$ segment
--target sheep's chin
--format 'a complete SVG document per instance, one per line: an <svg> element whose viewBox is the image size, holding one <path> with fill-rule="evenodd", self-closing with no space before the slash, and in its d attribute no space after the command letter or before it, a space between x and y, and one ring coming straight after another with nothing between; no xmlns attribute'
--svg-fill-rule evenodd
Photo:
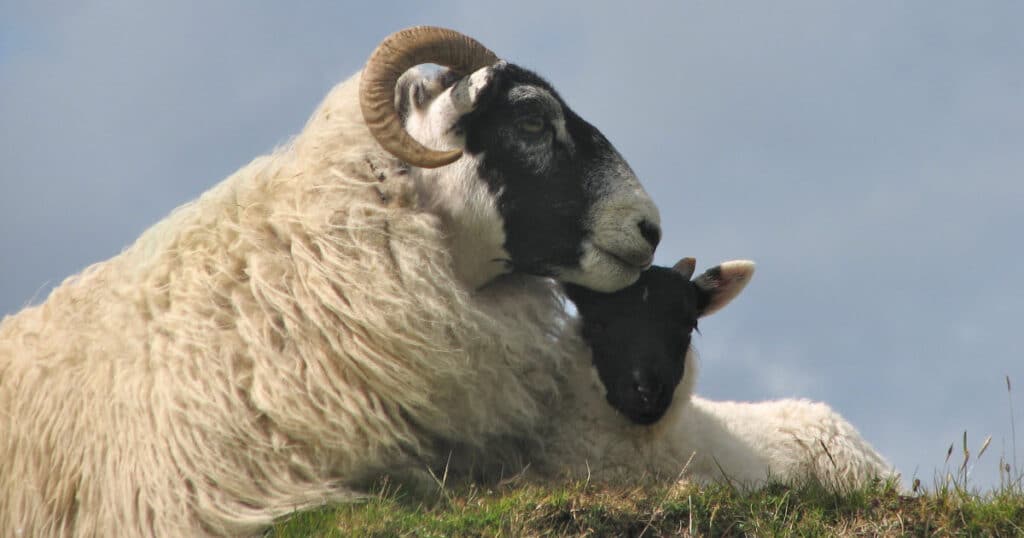
<svg viewBox="0 0 1024 538"><path fill-rule="evenodd" d="M662 410L656 413L645 414L631 413L626 413L620 410L631 422L641 426L649 426L655 424L665 416L667 409L666 410Z"/></svg>
<svg viewBox="0 0 1024 538"><path fill-rule="evenodd" d="M639 279L641 272L649 267L649 262L645 265L635 265L606 250L600 248L588 241L584 245L579 268L567 269L560 272L557 276L560 281L576 284L595 291L607 293L614 292L633 284Z"/></svg>

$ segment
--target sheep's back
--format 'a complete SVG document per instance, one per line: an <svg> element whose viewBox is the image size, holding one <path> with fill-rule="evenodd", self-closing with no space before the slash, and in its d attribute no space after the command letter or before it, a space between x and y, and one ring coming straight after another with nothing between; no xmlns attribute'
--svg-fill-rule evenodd
<svg viewBox="0 0 1024 538"><path fill-rule="evenodd" d="M119 255L65 281L42 303L3 320L0 334L0 490L13 493L0 498L0 528L55 534L61 529L106 534L174 529L172 533L250 533L282 513L352 494L350 486L399 465L435 464L446 446L483 449L502 435L530 436L559 392L558 373L566 361L564 309L550 282L530 277L506 277L481 290L466 290L453 274L443 223L417 206L415 178L369 139L355 103L356 77L333 90L299 137L271 155L257 159L194 202L182 206Z"/></svg>

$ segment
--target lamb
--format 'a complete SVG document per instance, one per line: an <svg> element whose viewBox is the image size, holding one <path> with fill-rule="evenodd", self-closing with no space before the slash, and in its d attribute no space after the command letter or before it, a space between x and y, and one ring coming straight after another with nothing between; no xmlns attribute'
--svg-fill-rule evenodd
<svg viewBox="0 0 1024 538"><path fill-rule="evenodd" d="M644 272L635 284L613 293L601 293L573 284L564 284L566 295L575 305L582 321L581 332L591 349L593 363L607 393L607 403L637 424L653 424L662 418L674 400L673 395L683 376L692 333L697 328L699 319L716 312L733 300L745 287L753 273L754 264L742 261L727 262L708 271L693 281L689 280L695 266L694 258L684 258L671 268L654 266Z"/></svg>
<svg viewBox="0 0 1024 538"><path fill-rule="evenodd" d="M45 301L0 321L0 534L29 536L244 535L258 533L281 514L358 496L367 483L385 473L437 465L454 452L488 464L503 464L502 441L515 437L527 451L551 429L547 410L567 393L566 372L588 355L552 279L610 292L632 284L650 264L660 236L658 211L631 169L602 133L573 112L549 83L527 69L505 62L471 38L443 29L418 27L391 35L372 54L364 70L332 89L298 136L285 146L256 159L196 200L179 208L118 255L65 280ZM449 68L432 75L408 68L432 62Z"/></svg>
<svg viewBox="0 0 1024 538"><path fill-rule="evenodd" d="M741 291L754 272L751 261L729 261L713 268L691 281L696 261L685 257L672 268L652 267L634 285L608 295L574 285L565 285L567 296L575 303L582 321L582 334L592 349L594 364L607 393L607 402L636 425L662 423L661 428L667 431L658 443L678 453L691 454L683 476L697 482L727 481L741 487L759 487L770 481L791 483L811 479L839 490L862 487L874 479L897 478L892 468L860 435L854 427L825 404L791 399L754 403L709 401L693 394L696 360L690 348L690 338L699 318L718 311Z"/></svg>

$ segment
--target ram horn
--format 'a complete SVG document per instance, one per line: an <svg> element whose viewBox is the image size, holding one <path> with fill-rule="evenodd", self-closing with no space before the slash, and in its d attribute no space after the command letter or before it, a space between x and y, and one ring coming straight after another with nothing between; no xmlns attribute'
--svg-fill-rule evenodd
<svg viewBox="0 0 1024 538"><path fill-rule="evenodd" d="M408 69L420 64L433 63L447 67L459 74L469 74L476 70L496 63L498 59L494 53L472 38L448 29L426 26L418 26L396 32L384 39L371 55L362 73L360 88L360 105L365 122L374 137L383 148L398 158L414 166L425 168L434 168L450 164L461 157L462 151L458 149L445 151L432 150L422 145L406 132L395 108L395 88L398 78Z"/></svg>

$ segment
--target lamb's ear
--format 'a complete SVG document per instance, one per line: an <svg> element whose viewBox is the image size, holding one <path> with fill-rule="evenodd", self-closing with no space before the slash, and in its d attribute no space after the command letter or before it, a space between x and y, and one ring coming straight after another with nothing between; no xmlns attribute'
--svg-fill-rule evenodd
<svg viewBox="0 0 1024 538"><path fill-rule="evenodd" d="M695 270L695 266L696 262L694 258L690 257L683 258L672 267L672 270L676 272L687 280L690 280Z"/></svg>
<svg viewBox="0 0 1024 538"><path fill-rule="evenodd" d="M696 286L704 295L700 311L700 318L714 313L722 308L734 299L744 288L754 273L755 265L752 261L744 260L737 260L724 263L708 270L693 281Z"/></svg>

